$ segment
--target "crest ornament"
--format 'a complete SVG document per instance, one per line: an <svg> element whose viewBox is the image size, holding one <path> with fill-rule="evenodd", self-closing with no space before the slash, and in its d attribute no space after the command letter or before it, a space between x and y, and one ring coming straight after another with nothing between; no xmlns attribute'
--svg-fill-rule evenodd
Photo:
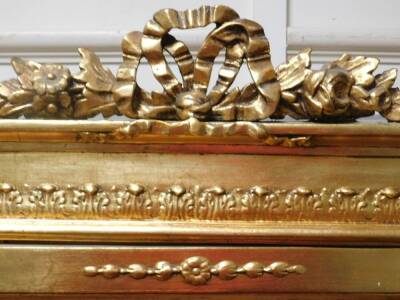
<svg viewBox="0 0 400 300"><path fill-rule="evenodd" d="M379 113L389 121L400 121L400 90L393 87L397 74L395 69L385 71L381 74L373 74L379 63L378 58L344 55L319 70L311 70L310 49L306 49L276 68L271 64L269 43L261 26L253 21L240 18L239 14L229 7L218 5L182 11L164 9L157 12L145 26L142 32L136 31L126 34L122 41L123 61L115 75L101 64L99 57L89 49L80 48L81 61L79 74L72 74L65 66L54 64L43 64L14 57L11 62L18 78L0 82L0 118L17 118L21 116L29 118L64 119L85 119L98 115L107 118L118 114L131 119L176 120L196 119L200 121L246 121L257 122L289 116L296 119L336 122L349 121ZM195 58L185 43L177 39L169 32L173 29L189 29L203 27L215 23L215 27L206 37ZM163 87L163 91L147 91L137 84L137 68L144 58L150 64L154 77ZM248 68L252 82L242 87L232 87L233 82L244 63ZM214 60L225 49L225 58L214 86L210 81ZM173 58L181 74L182 80L178 80L172 71L165 57L165 51Z"/></svg>

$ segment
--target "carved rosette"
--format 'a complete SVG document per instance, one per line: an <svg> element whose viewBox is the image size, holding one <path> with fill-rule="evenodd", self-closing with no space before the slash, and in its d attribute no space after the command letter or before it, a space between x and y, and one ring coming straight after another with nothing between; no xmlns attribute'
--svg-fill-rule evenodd
<svg viewBox="0 0 400 300"><path fill-rule="evenodd" d="M154 267L149 267L142 264L133 264L127 267L122 267L112 264L108 264L99 267L93 266L88 266L84 268L84 274L90 277L101 275L107 279L112 279L122 275L127 275L135 279L143 279L148 276L152 276L159 280L166 281L173 277L173 275L180 274L186 283L192 285L206 285L214 275L222 280L230 280L235 279L238 275L243 274L250 278L257 278L267 274L280 278L292 274L300 275L307 271L303 265L290 265L285 262L275 262L267 266L257 262L249 262L239 267L235 262L227 260L222 261L213 266L206 258L199 256L194 256L186 259L178 265L163 261L157 262Z"/></svg>
<svg viewBox="0 0 400 300"><path fill-rule="evenodd" d="M344 54L319 70L311 70L310 49L306 49L275 69L271 63L269 43L261 26L253 21L240 18L237 12L226 6L203 6L197 9L182 11L164 9L157 12L145 26L143 32L136 31L126 34L122 41L123 61L115 75L103 66L96 54L88 49L78 49L81 56L80 73L72 74L65 66L54 64L42 64L13 57L11 63L18 77L0 83L0 118L19 118L84 119L100 114L107 118L117 114L133 119L178 120L192 119L208 121L257 121L282 118L286 116L317 121L347 121L371 115L377 112L390 121L400 121L400 90L393 87L398 72L393 69L374 75L380 61L375 58ZM189 29L203 27L215 23L215 27L207 36L194 59L186 44L171 35L171 29ZM155 79L162 85L162 91L146 91L137 84L137 68L143 59L148 61ZM252 81L243 87L231 87L243 63L247 65ZM216 83L212 86L210 79L215 58L225 49L225 58ZM183 79L178 79L171 70L163 53L168 53L176 63Z"/></svg>
<svg viewBox="0 0 400 300"><path fill-rule="evenodd" d="M186 282L193 285L202 285L209 281L212 275L211 270L211 266L209 262L206 258L197 256L195 257L191 257L182 262L180 266L180 270L183 277Z"/></svg>

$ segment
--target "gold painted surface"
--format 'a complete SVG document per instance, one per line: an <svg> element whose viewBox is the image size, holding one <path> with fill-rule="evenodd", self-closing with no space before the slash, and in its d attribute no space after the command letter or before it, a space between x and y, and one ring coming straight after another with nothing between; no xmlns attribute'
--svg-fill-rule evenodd
<svg viewBox="0 0 400 300"><path fill-rule="evenodd" d="M372 248L368 249L354 248L335 248L233 247L132 247L88 246L56 246L4 245L0 247L0 260L1 272L0 289L1 293L98 293L123 294L132 293L136 294L151 293L191 293L202 294L225 293L364 293L400 293L397 274L400 264L397 258L400 250L392 248ZM223 280L217 277L201 285L188 284L183 276L173 276L167 280L159 280L152 276L137 280L129 276L120 276L111 280L102 276L88 277L84 271L84 266L109 264L126 266L134 262L139 262L145 265L153 265L159 261L167 261L173 263L179 263L192 256L205 256L211 261L218 261L228 260L244 266L250 261L261 261L267 264L284 260L291 264L300 264L306 267L307 271L299 276L292 275L284 277L264 276L253 278L246 276L239 276L232 281Z"/></svg>
<svg viewBox="0 0 400 300"><path fill-rule="evenodd" d="M79 187L86 183L94 183L108 188L114 185L128 185L133 183L142 185L146 187L156 187L165 190L174 185L181 185L188 188L198 185L204 188L219 186L228 191L238 188L249 189L255 186L262 186L272 189L286 189L290 191L303 186L317 193L324 187L331 191L345 186L360 192L366 188L377 190L387 187L398 187L398 182L400 166L400 158L378 157L361 157L300 156L280 155L242 155L228 154L224 155L214 154L201 155L197 154L151 153L96 153L28 152L10 153L4 152L0 153L1 175L3 182L11 183L20 189L26 184L34 187L44 183L50 183L64 187L69 184Z"/></svg>
<svg viewBox="0 0 400 300"><path fill-rule="evenodd" d="M238 121L243 120L255 122L269 118L278 119L289 116L299 119L326 121L351 121L364 116L369 116L377 112L390 121L400 121L400 93L398 88L392 88L398 72L394 69L385 71L381 74L374 74L380 61L376 58L344 54L336 60L326 65L320 70L311 70L310 49L306 49L275 69L271 63L270 47L262 27L256 22L240 18L237 12L227 6L219 5L181 11L166 8L155 13L152 20L148 21L143 32L135 31L125 35L121 44L124 59L116 74L103 66L95 53L88 49L80 48L81 61L79 74L72 74L68 68L58 64L42 64L17 58L10 60L18 78L4 81L0 83L0 118L16 118L22 116L27 118L84 119L100 114L107 118L114 115L121 115L134 119L180 120L190 119L201 120ZM173 29L188 29L204 27L210 24L217 25L206 38L194 59L185 43L176 39L169 33ZM137 69L142 59L147 59L154 76L162 86L163 91L146 91L137 84ZM243 87L230 88L244 62L251 76L251 82ZM221 50L225 50L225 58L214 87L209 83L215 59ZM177 79L167 63L164 52L169 53L175 61L182 76L182 83Z"/></svg>

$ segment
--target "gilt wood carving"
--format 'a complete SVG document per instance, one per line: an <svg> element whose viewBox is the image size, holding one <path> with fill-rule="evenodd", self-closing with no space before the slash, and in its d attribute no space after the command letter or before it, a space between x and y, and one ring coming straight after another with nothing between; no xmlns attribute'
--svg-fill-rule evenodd
<svg viewBox="0 0 400 300"><path fill-rule="evenodd" d="M301 119L324 121L349 121L378 112L390 121L400 121L400 91L392 86L396 78L396 70L392 69L379 74L374 74L379 62L377 58L345 55L326 65L320 70L311 70L310 50L306 49L275 69L271 64L269 43L261 26L254 21L243 19L232 9L225 6L203 6L198 9L179 11L172 9L160 10L146 25L143 32L130 32L122 40L123 62L115 75L103 66L96 54L88 49L78 49L82 59L80 65L81 71L74 75L65 66L54 64L43 64L14 57L11 62L18 78L4 81L0 85L0 118L16 118L22 116L26 118L85 119L101 114L106 118L115 115L122 115L134 119L181 120L192 118L200 120L235 121L245 120L254 122L269 119L279 119L285 116ZM216 27L208 34L195 59L184 42L176 40L170 33L171 28L187 29L207 26L214 23ZM137 84L136 71L142 59L146 59L152 68L153 74L163 87L163 91L146 91ZM244 87L230 87L244 62L248 67L252 81ZM210 78L214 60L223 48L226 54L215 85L210 86ZM183 81L179 81L172 72L164 56L164 52L168 52L178 65Z"/></svg>
<svg viewBox="0 0 400 300"><path fill-rule="evenodd" d="M294 223L381 224L400 224L400 192L398 183L392 180L399 173L383 171L383 181L374 185L374 164L380 164L380 157L399 157L400 124L347 124L359 118L379 113L389 121L400 122L400 90L393 86L397 75L394 69L375 74L379 62L377 58L345 55L317 70L311 70L311 49L306 49L277 67L271 65L269 44L260 25L253 21L242 19L233 9L223 6L204 6L197 9L182 11L167 9L157 12L141 32L130 32L122 40L122 63L115 74L101 64L100 60L92 50L82 48L78 50L81 57L80 71L74 75L65 65L43 64L14 57L11 62L18 78L0 82L0 151L40 152L55 158L62 152L92 151L97 153L138 151L159 155L165 152L180 153L186 145L189 153L234 153L238 159L240 153L250 153L272 162L270 155L299 155L298 163L306 160L301 155L377 157L364 165L369 169L364 172L360 166L354 173L355 181L336 183L333 177L341 171L333 169L330 179L311 185L319 169L302 164L300 175L311 180L303 185L296 179L284 185L287 171L297 167L296 163L282 163L273 168L257 171L277 174L281 181L273 183L262 180L244 184L241 179L229 186L217 182L204 183L202 178L185 183L172 177L182 176L183 170L171 172L171 180L159 185L158 164L147 171L157 179L150 183L140 177L106 181L96 174L82 180L52 179L49 171L38 163L33 165L45 179L36 181L19 178L18 174L0 179L4 183L0 184L0 218L7 219L110 220L181 222L186 221L211 221L215 223L242 222L272 224L268 221ZM175 40L170 30L204 27L210 24L216 24L194 58L183 41ZM147 60L155 78L163 86L163 91L146 91L137 84L137 70L142 60ZM234 86L234 80L242 67L248 67L251 80L245 87ZM215 59L224 50L225 58L215 84L210 82ZM164 56L167 52L176 63L181 74L181 81L176 78ZM124 116L126 120L86 120L99 115L105 117ZM311 122L269 122L286 116ZM95 171L98 162L91 160L86 162ZM253 175L249 166L246 181ZM221 168L221 159L212 162ZM208 149L204 152L198 148L199 144ZM252 143L252 152L246 152Z"/></svg>
<svg viewBox="0 0 400 300"><path fill-rule="evenodd" d="M219 186L204 188L198 186L188 187L177 185L165 188L155 187L146 187L138 184L104 187L90 183L78 187L70 186L60 187L53 184L44 184L34 187L26 186L20 189L10 184L4 183L0 185L0 218L30 218L83 219L94 220L99 219L184 221L197 220L220 221L331 221L345 223L369 223L400 224L400 191L390 187L375 190L368 188L359 190L343 187L332 190L325 188L317 192L303 187L288 190L256 186L248 188L238 188L228 191Z"/></svg>
<svg viewBox="0 0 400 300"><path fill-rule="evenodd" d="M227 260L222 261L212 266L207 258L199 256L193 256L186 259L181 263L177 265L164 261L157 262L154 267L149 267L145 265L136 263L132 264L127 267L121 267L112 264L108 264L100 267L92 266L88 266L84 268L85 275L91 277L101 275L105 278L110 279L116 278L122 275L128 275L132 278L138 280L143 279L148 276L152 276L161 281L167 281L177 274L181 275L186 283L193 285L204 285L215 276L222 280L233 280L239 275L243 274L250 278L257 278L261 277L265 274L269 274L275 277L280 278L284 277L290 274L295 274L300 275L307 271L303 265L290 265L285 262L274 262L267 266L258 262L253 261L247 263L242 266L238 266L235 262Z"/></svg>

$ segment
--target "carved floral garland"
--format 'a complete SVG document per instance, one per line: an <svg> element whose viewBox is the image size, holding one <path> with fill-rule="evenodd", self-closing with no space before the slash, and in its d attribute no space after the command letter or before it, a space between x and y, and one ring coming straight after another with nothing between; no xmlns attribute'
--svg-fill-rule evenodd
<svg viewBox="0 0 400 300"><path fill-rule="evenodd" d="M256 121L281 118L288 116L298 119L306 119L322 121L345 121L371 115L378 112L390 121L400 121L400 93L398 88L392 88L398 72L392 69L377 75L372 74L378 66L379 59L361 56L353 57L347 54L326 65L320 70L311 70L310 49L306 49L275 69L271 65L269 44L261 26L253 21L243 19L232 9L225 6L204 6L197 9L182 11L168 9L160 10L146 25L143 31L127 33L122 42L123 62L115 75L102 65L96 54L87 49L78 49L82 59L80 64L81 72L72 76L67 67L56 64L42 64L13 57L11 63L18 77L0 83L0 118L16 118L22 116L27 118L84 119L100 114L107 118L114 115L121 115L135 119L181 120L191 118L210 120L235 121L239 120ZM169 32L172 28L187 29L207 26L212 23L216 25L206 38L195 60L184 42L175 39ZM155 77L163 87L162 91L146 91L137 84L136 73L141 59L147 59ZM244 87L230 88L244 61L247 65L253 81ZM211 72L215 58L223 48L227 53L216 84L209 88ZM168 52L176 62L184 82L178 81L165 60L164 52Z"/></svg>

